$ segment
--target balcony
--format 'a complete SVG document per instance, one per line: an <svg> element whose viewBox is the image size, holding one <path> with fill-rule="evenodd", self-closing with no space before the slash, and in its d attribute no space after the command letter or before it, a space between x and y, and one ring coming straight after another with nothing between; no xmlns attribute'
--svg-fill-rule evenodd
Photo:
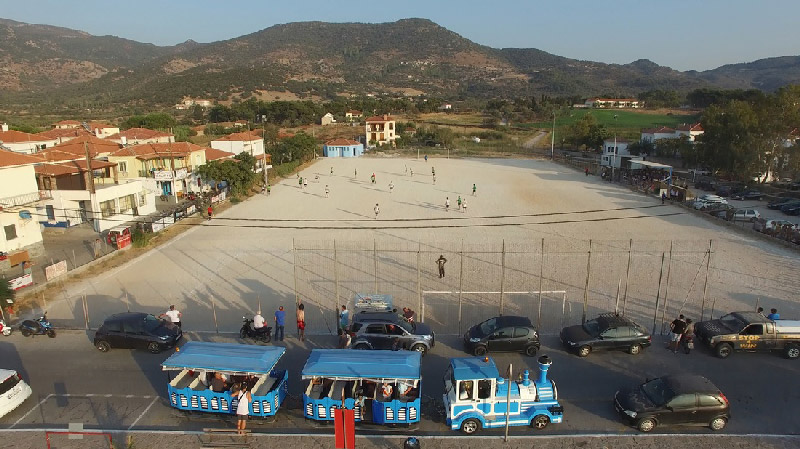
<svg viewBox="0 0 800 449"><path fill-rule="evenodd" d="M8 207L21 206L38 202L42 199L47 199L47 197L43 198L41 196L43 191L37 191L14 196L2 198L0 198L0 207L6 208Z"/></svg>

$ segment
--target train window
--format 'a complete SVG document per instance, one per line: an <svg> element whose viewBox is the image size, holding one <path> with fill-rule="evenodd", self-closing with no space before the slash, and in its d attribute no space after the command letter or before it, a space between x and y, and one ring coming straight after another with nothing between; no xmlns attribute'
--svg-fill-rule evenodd
<svg viewBox="0 0 800 449"><path fill-rule="evenodd" d="M473 381L461 381L459 384L459 400L469 400L473 399Z"/></svg>
<svg viewBox="0 0 800 449"><path fill-rule="evenodd" d="M490 398L491 394L491 379L478 380L478 399L486 399Z"/></svg>

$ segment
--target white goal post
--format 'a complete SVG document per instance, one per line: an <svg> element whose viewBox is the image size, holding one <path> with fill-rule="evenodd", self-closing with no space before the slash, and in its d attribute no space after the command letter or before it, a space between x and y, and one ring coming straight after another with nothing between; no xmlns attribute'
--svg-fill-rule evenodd
<svg viewBox="0 0 800 449"><path fill-rule="evenodd" d="M542 295L549 295L560 296L562 300L562 318L568 306L567 301L567 292L563 290L533 291L450 291L428 290L423 290L421 299L420 321L425 322L425 306L426 302L423 298L428 295L458 295L459 299L458 306L458 322L460 323L462 319L462 304L461 297L465 294L481 294L512 295L536 295L538 298L537 317L536 322L537 329L541 328L541 317ZM503 302L501 301L500 305L501 315L503 311Z"/></svg>

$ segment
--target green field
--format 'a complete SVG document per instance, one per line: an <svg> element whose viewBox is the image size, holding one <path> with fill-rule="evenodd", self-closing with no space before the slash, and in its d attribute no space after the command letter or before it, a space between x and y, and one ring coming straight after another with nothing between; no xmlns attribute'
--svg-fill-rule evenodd
<svg viewBox="0 0 800 449"><path fill-rule="evenodd" d="M598 123L602 124L611 130L615 128L626 131L634 131L638 132L643 128L650 128L662 126L675 127L687 123L695 123L698 119L698 115L679 115L653 114L630 110L603 110L597 109L587 110L574 109L565 112L561 115L556 117L556 127L568 126L579 120L586 114L591 114L597 119ZM553 125L552 121L518 124L515 126L535 128L549 128Z"/></svg>

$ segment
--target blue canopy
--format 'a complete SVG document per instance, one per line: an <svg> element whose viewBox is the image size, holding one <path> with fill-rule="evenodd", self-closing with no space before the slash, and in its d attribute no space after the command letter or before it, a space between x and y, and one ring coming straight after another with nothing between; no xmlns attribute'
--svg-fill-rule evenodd
<svg viewBox="0 0 800 449"><path fill-rule="evenodd" d="M496 378L500 377L498 370L492 358L488 358L488 361L484 361L485 357L468 357L466 358L452 358L450 362L453 369L453 375L455 380L474 380Z"/></svg>
<svg viewBox="0 0 800 449"><path fill-rule="evenodd" d="M420 379L421 354L416 351L358 350L337 349L313 349L302 371L302 378L321 377L344 379Z"/></svg>
<svg viewBox="0 0 800 449"><path fill-rule="evenodd" d="M162 370L192 369L247 374L267 374L272 370L285 351L285 347L222 343L196 342L192 341L185 344L176 352L162 363Z"/></svg>

